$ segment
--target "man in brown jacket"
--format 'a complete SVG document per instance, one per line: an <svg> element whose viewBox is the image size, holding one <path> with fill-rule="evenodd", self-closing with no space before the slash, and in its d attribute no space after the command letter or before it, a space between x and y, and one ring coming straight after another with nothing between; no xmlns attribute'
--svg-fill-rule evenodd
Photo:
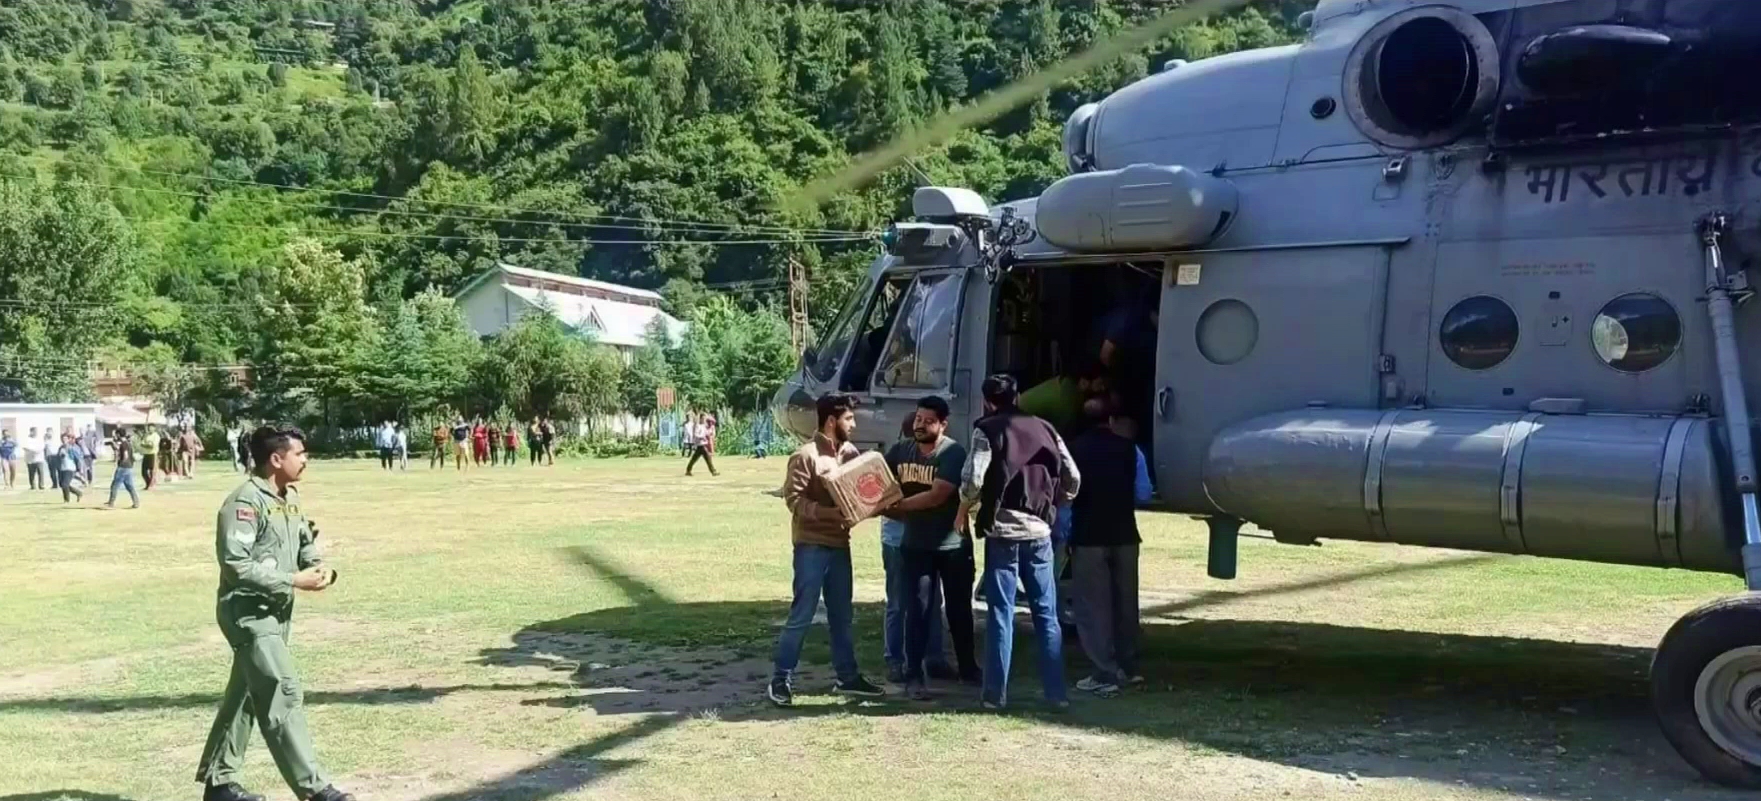
<svg viewBox="0 0 1761 801"><path fill-rule="evenodd" d="M782 495L790 511L793 548L793 602L776 650L774 672L766 694L778 706L793 705L792 680L807 630L813 620L823 591L829 626L833 664L837 674L834 693L864 697L881 697L885 691L859 674L853 639L853 582L850 548L850 530L856 522L847 519L834 503L823 477L836 467L857 457L860 451L849 441L855 425L854 397L828 392L817 401L818 431L814 439L795 452L788 461Z"/></svg>

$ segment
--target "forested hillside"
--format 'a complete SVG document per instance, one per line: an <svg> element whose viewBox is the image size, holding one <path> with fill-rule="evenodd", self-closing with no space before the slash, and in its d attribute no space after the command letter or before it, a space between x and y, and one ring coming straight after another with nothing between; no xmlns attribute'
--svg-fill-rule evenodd
<svg viewBox="0 0 1761 801"><path fill-rule="evenodd" d="M0 396L63 400L90 392L80 365L94 357L158 376L165 395L244 405L258 412L354 417L453 403L529 410L612 408L667 380L705 406L744 405L725 391L788 369L789 353L776 290L705 291L706 285L779 277L791 258L808 266L814 318L831 313L875 248L871 235L906 208L910 188L925 179L973 187L993 200L1034 194L1061 174L1060 124L1071 109L1149 72L1154 64L1292 40L1294 16L1313 2L1263 0L1245 11L1185 29L1150 52L1134 53L816 210L783 210L791 190L900 132L1176 4L1157 0L0 0ZM497 260L662 290L677 316L703 321L684 350L630 369L576 352L582 383L535 391L530 376L494 375L443 296ZM224 398L206 368L240 363L263 368L257 391ZM537 357L492 341L498 371Z"/></svg>

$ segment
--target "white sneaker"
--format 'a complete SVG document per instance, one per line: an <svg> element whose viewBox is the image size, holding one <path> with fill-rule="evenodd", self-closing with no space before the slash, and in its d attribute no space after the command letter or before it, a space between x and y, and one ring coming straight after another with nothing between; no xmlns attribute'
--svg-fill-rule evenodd
<svg viewBox="0 0 1761 801"><path fill-rule="evenodd" d="M1121 690L1117 685L1111 682L1099 679L1093 675L1083 679L1076 684L1076 690L1104 696L1116 694Z"/></svg>

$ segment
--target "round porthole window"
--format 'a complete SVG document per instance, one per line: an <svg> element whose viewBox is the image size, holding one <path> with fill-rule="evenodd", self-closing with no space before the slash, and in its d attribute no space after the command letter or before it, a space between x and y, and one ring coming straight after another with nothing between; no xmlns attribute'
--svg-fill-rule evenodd
<svg viewBox="0 0 1761 801"><path fill-rule="evenodd" d="M1519 336L1519 321L1513 310L1501 300L1486 295L1467 298L1455 304L1444 317L1439 332L1439 341L1446 356L1457 365L1470 370L1485 370L1501 364L1515 349Z"/></svg>
<svg viewBox="0 0 1761 801"><path fill-rule="evenodd" d="M1247 357L1257 344L1258 330L1257 317L1248 305L1238 300L1226 299L1214 302L1200 315L1196 329L1197 347L1204 358L1217 365L1232 365Z"/></svg>
<svg viewBox="0 0 1761 801"><path fill-rule="evenodd" d="M1657 296L1647 293L1630 293L1616 298L1605 305L1592 323L1591 331L1592 343L1599 358L1614 369L1628 373L1641 373L1657 367L1669 359L1679 347L1682 333L1681 322L1673 307Z"/></svg>

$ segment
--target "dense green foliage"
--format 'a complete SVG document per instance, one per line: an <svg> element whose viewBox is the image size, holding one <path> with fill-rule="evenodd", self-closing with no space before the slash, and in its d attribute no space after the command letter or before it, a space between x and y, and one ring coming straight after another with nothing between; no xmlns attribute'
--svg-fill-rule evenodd
<svg viewBox="0 0 1761 801"><path fill-rule="evenodd" d="M1071 109L1145 74L1160 61L1288 41L1303 0L1262 0L1242 13L1186 28L1151 52L1133 53L816 210L784 210L794 188L916 124L1078 50L1170 5L1143 0L0 0L0 297L25 301L0 311L0 394L48 400L81 393L66 367L97 353L136 366L169 396L243 402L250 411L353 421L459 403L488 412L501 405L571 413L652 407L654 386L672 382L692 406L754 409L792 362L775 291L712 296L703 285L780 276L791 258L809 268L813 319L829 316L875 250L868 235L902 212L912 186L924 179L969 186L994 199L1031 195L1062 174L1059 125ZM473 344L444 296L498 261L663 290L675 314L699 324L679 349L645 348L628 366L562 342L561 328L534 323L490 344ZM254 365L254 392L231 390L210 365Z"/></svg>

